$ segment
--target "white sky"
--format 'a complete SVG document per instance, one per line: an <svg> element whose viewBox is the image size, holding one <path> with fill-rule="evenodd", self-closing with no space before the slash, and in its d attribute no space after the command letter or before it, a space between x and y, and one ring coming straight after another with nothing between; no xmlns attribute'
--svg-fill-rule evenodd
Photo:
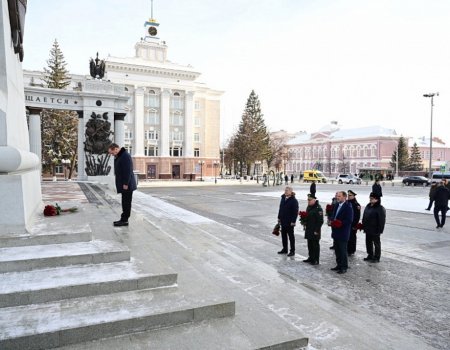
<svg viewBox="0 0 450 350"><path fill-rule="evenodd" d="M313 132L334 119L345 128L378 125L394 129L400 134L417 137L430 135L430 100L421 96L426 93L439 91L440 96L434 99L433 136L440 137L450 144L450 3L446 0L202 0L154 0L154 17L160 23L159 35L169 46L168 59L184 65L190 64L203 75L199 79L212 87L226 92L222 100L222 139L226 139L238 125L248 96L253 88L259 96L266 123L271 131L283 129L293 132L303 130ZM88 61L98 50L100 59L108 56L133 57L135 43L145 34L143 24L150 16L150 0L29 0L25 28L25 50L24 69L42 70L46 63L53 40L58 39L71 73L88 74Z"/></svg>

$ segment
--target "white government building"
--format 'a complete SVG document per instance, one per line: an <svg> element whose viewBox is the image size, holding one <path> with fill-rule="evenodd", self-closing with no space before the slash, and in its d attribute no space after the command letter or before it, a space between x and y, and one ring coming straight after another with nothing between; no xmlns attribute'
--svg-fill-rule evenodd
<svg viewBox="0 0 450 350"><path fill-rule="evenodd" d="M123 145L132 155L135 169L139 172L141 178L159 179L188 178L193 174L197 176L214 176L218 171L220 160L220 100L223 92L212 89L197 80L201 74L192 67L173 63L167 59L168 46L165 41L160 40L158 36L159 23L150 18L145 24L146 35L135 45L135 57L119 57L109 56L105 59L106 65L106 73L103 79L119 86L124 86L124 95L129 98L125 108L123 131L124 135L115 138L123 141ZM45 87L42 78L44 72L24 70L24 86ZM89 80L94 80L88 75L71 75L72 83L67 89L78 92L89 85ZM100 96L103 91L98 91Z"/></svg>

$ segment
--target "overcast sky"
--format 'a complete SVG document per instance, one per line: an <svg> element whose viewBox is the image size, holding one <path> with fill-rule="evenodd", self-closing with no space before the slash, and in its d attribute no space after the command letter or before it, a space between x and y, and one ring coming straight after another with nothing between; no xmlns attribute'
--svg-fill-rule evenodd
<svg viewBox="0 0 450 350"><path fill-rule="evenodd" d="M225 91L222 101L222 138L226 139L238 125L247 99L252 89L259 95L266 124L271 131L282 129L293 132L302 130L313 132L335 119L344 128L378 125L394 129L400 134L417 137L430 135L430 99L422 97L424 93L439 92L440 96L435 98L433 134L450 143L450 1L446 0L205 0L154 0L154 17L160 24L159 35L169 46L168 58L173 62L192 66L202 73L200 80L212 88ZM25 49L24 69L42 69L46 64L53 39L58 39L71 73L88 74L89 58L99 51L100 59L108 56L133 57L135 43L145 34L143 24L150 16L150 0L35 0L28 2L24 43Z"/></svg>

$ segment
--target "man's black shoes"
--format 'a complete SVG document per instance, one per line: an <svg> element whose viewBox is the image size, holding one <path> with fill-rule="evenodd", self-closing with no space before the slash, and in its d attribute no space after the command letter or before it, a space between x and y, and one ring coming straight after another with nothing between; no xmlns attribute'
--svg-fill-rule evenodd
<svg viewBox="0 0 450 350"><path fill-rule="evenodd" d="M317 261L311 261L310 264L313 265L319 265L319 261L315 260Z"/></svg>
<svg viewBox="0 0 450 350"><path fill-rule="evenodd" d="M289 254L287 254L288 257L295 256L295 252L291 252L293 251L289 252Z"/></svg>
<svg viewBox="0 0 450 350"><path fill-rule="evenodd" d="M303 262L308 263L310 263L314 261L310 258L303 260Z"/></svg>
<svg viewBox="0 0 450 350"><path fill-rule="evenodd" d="M282 250L277 253L279 254L287 254L287 251L286 250Z"/></svg>
<svg viewBox="0 0 450 350"><path fill-rule="evenodd" d="M330 270L334 271L338 271L341 269L337 266L335 267L330 269Z"/></svg>
<svg viewBox="0 0 450 350"><path fill-rule="evenodd" d="M371 256L368 256L362 260L366 261L372 261L374 258Z"/></svg>
<svg viewBox="0 0 450 350"><path fill-rule="evenodd" d="M112 224L117 227L118 226L128 226L128 221L124 221L118 220L120 221L116 221Z"/></svg>
<svg viewBox="0 0 450 350"><path fill-rule="evenodd" d="M336 272L339 274L343 274L347 272L347 270L345 269L341 269Z"/></svg>

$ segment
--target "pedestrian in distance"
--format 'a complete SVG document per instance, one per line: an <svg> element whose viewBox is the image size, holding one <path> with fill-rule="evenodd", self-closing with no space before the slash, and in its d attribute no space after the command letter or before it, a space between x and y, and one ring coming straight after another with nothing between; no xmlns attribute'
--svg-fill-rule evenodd
<svg viewBox="0 0 450 350"><path fill-rule="evenodd" d="M291 174L291 184L295 183L294 182L294 174Z"/></svg>
<svg viewBox="0 0 450 350"><path fill-rule="evenodd" d="M333 270L340 274L346 273L348 268L347 246L350 235L351 227L353 220L353 210L351 205L347 200L347 193L344 191L338 191L337 197L338 205L336 205L332 216L333 218L331 222L332 236L334 243L336 259L336 266L330 270Z"/></svg>
<svg viewBox="0 0 450 350"><path fill-rule="evenodd" d="M449 210L448 203L450 196L450 192L446 186L445 187L446 183L443 179L440 183L436 189L433 198L435 203L434 206L434 214L435 220L437 224L436 229L443 228L445 224L447 211ZM439 219L439 213L441 213L441 219Z"/></svg>
<svg viewBox="0 0 450 350"><path fill-rule="evenodd" d="M122 212L120 220L114 222L114 226L128 226L128 222L131 212L132 196L137 187L133 170L132 158L125 148L121 147L113 142L108 149L108 153L114 156L114 168L116 189L118 193L121 193Z"/></svg>
<svg viewBox="0 0 450 350"><path fill-rule="evenodd" d="M369 198L369 202L365 208L363 215L362 223L363 229L366 235L366 246L367 256L363 261L375 262L379 262L381 254L381 245L380 236L384 230L386 219L386 210L381 204L381 199L377 193L370 193Z"/></svg>
<svg viewBox="0 0 450 350"><path fill-rule="evenodd" d="M314 196L316 195L316 182L317 181L313 180L310 186L310 194Z"/></svg>
<svg viewBox="0 0 450 350"><path fill-rule="evenodd" d="M429 196L429 204L427 208L424 210L430 211L432 206L433 206L434 200L434 194L436 190L438 185L437 182L432 182L431 187L430 185Z"/></svg>
<svg viewBox="0 0 450 350"><path fill-rule="evenodd" d="M284 193L281 197L279 208L278 217L278 222L281 226L282 250L277 253L280 254L287 254L287 256L295 256L295 243L294 228L296 224L299 208L298 202L293 191L292 187L286 186ZM288 237L289 239L290 249L288 254Z"/></svg>
<svg viewBox="0 0 450 350"><path fill-rule="evenodd" d="M372 187L372 193L374 193L379 197L381 198L383 196L382 192L382 188L380 184L380 180L377 178L376 178L374 183Z"/></svg>
<svg viewBox="0 0 450 350"><path fill-rule="evenodd" d="M353 210L353 220L351 226L351 230L347 248L347 252L349 256L353 255L356 251L357 241L357 225L359 222L361 215L361 207L356 198L356 194L353 190L348 190L348 201L351 205Z"/></svg>
<svg viewBox="0 0 450 350"><path fill-rule="evenodd" d="M323 211L316 197L312 194L308 194L308 205L306 209L307 215L305 221L305 239L307 239L308 251L308 258L302 261L313 265L318 265L320 256L320 250L321 228L324 222Z"/></svg>
<svg viewBox="0 0 450 350"><path fill-rule="evenodd" d="M285 182L285 185L288 185L289 178L287 174L286 173L284 178Z"/></svg>

